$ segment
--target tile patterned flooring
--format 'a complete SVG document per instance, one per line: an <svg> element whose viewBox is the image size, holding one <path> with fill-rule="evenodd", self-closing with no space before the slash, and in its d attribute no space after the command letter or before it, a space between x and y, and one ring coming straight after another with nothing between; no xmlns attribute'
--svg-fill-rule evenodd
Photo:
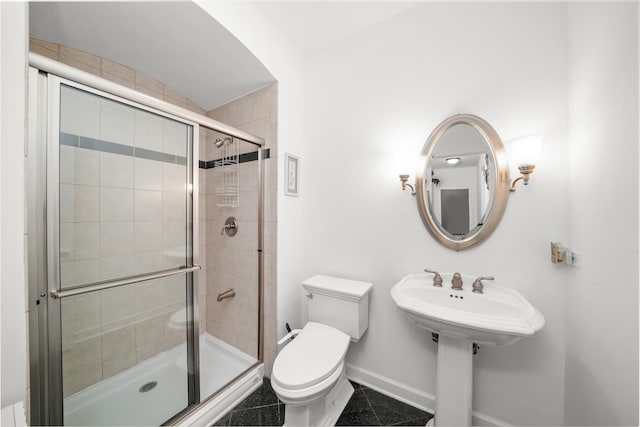
<svg viewBox="0 0 640 427"><path fill-rule="evenodd" d="M337 422L337 426L424 426L433 415L396 400L376 391L356 383L352 382L355 391ZM281 426L284 422L284 404L279 401L271 386L269 378L264 378L262 386L244 400L217 422L213 426Z"/></svg>

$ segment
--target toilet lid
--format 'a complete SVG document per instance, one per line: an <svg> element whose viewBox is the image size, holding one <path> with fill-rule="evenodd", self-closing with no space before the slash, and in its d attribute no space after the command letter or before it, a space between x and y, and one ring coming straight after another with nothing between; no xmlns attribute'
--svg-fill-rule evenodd
<svg viewBox="0 0 640 427"><path fill-rule="evenodd" d="M293 390L311 386L323 380L332 374L344 359L350 340L348 335L332 327L313 322L308 322L300 334L282 349L277 356L273 366L272 375L272 380L282 387Z"/></svg>

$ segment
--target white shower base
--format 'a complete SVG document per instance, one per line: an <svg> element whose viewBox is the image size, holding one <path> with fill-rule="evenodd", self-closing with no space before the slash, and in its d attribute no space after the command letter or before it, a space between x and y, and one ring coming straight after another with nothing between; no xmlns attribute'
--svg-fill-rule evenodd
<svg viewBox="0 0 640 427"><path fill-rule="evenodd" d="M101 425L159 425L187 407L187 376L185 343L142 362L131 368L64 399L64 425ZM204 332L200 337L200 394L202 401L253 365L257 359ZM140 387L152 381L157 381L157 386L151 390L143 393L139 391Z"/></svg>

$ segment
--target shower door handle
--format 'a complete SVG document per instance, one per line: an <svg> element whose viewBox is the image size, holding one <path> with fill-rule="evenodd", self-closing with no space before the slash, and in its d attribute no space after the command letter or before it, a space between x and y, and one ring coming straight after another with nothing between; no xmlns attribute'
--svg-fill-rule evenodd
<svg viewBox="0 0 640 427"><path fill-rule="evenodd" d="M50 291L50 296L54 299L60 299L81 294L103 290L135 283L167 277L175 275L193 272L201 269L200 265L194 265L191 267L182 267L157 273L142 275L105 283L90 284L63 290L54 290Z"/></svg>

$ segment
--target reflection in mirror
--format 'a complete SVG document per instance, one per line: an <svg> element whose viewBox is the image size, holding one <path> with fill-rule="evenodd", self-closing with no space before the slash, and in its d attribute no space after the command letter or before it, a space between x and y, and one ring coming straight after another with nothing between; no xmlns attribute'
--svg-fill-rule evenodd
<svg viewBox="0 0 640 427"><path fill-rule="evenodd" d="M436 220L451 237L461 239L485 223L491 196L490 188L495 189L495 179L490 183L490 171L495 167L490 159L490 147L481 134L468 124L458 124L448 129L439 142L427 166L425 177L425 187L432 212Z"/></svg>
<svg viewBox="0 0 640 427"><path fill-rule="evenodd" d="M423 165L416 178L416 188L419 209L426 226L436 239L446 246L458 250L474 246L489 236L498 223L505 208L509 182L507 161L503 145L497 133L486 121L474 115L458 115L446 119L431 133L423 151Z"/></svg>

